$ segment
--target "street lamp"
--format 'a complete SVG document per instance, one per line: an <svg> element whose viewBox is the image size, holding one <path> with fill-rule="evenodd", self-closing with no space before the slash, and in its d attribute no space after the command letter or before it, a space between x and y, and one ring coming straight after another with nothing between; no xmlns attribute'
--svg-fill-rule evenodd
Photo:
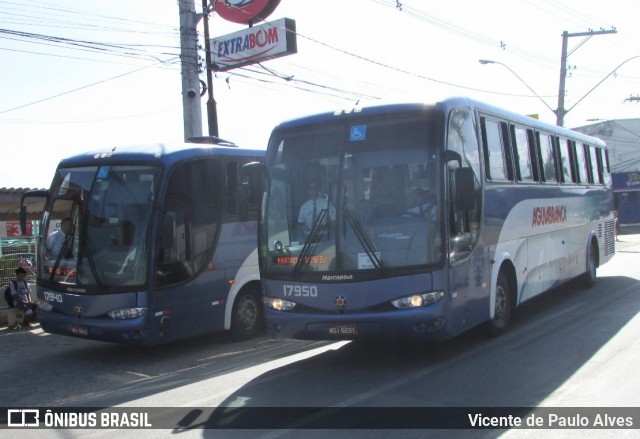
<svg viewBox="0 0 640 439"><path fill-rule="evenodd" d="M563 111L562 117L572 109L601 84L612 75L621 67L628 62L632 60L640 57L640 54L627 59L621 63L614 69L596 84L584 95L577 101L568 109Z"/></svg>
<svg viewBox="0 0 640 439"><path fill-rule="evenodd" d="M629 58L621 63L596 84L584 95L573 104L570 108L565 110L563 107L563 100L559 103L559 107L556 111L550 107L534 90L507 65L500 62L489 60L482 59L478 61L482 64L499 64L508 69L513 74L537 97L555 114L556 114L558 126L563 126L564 116L570 111L607 79L617 71L621 67L628 62L637 58L640 58L640 54Z"/></svg>
<svg viewBox="0 0 640 439"><path fill-rule="evenodd" d="M557 114L556 110L550 107L548 103L540 96L513 70L507 65L503 63L491 60L481 59L480 58L479 63L484 65L489 64L499 64L507 69L521 82L550 110L555 114Z"/></svg>

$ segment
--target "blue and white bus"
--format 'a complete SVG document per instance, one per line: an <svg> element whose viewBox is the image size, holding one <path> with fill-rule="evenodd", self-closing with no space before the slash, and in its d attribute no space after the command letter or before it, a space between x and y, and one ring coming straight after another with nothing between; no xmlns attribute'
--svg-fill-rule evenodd
<svg viewBox="0 0 640 439"><path fill-rule="evenodd" d="M316 339L412 338L446 339L483 323L496 336L505 330L518 304L579 276L586 285L594 285L597 267L614 256L615 246L611 183L606 146L601 140L465 98L451 98L433 105L411 104L381 106L312 116L286 122L273 129L267 150L266 165L267 178L258 235L260 267L267 328L275 338ZM304 203L318 189L321 208L311 228Z"/></svg>
<svg viewBox="0 0 640 439"><path fill-rule="evenodd" d="M240 170L247 163L264 162L264 150L251 150L230 146L189 143L118 147L77 155L60 161L49 191L28 192L23 198L42 197L46 199L37 245L37 294L42 303L37 314L41 326L46 332L113 342L153 345L215 331L228 330L238 339L249 338L264 328L260 291L257 251L257 220L261 194L250 194L240 202L241 187ZM70 222L67 233L54 251L48 243L50 232L60 233L60 223Z"/></svg>

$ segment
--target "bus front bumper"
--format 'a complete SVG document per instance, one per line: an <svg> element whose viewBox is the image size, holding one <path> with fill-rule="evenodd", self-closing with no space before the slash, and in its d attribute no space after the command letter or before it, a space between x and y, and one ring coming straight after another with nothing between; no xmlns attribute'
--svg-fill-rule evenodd
<svg viewBox="0 0 640 439"><path fill-rule="evenodd" d="M145 316L130 319L116 320L108 318L87 318L71 316L55 311L49 312L39 309L37 312L38 320L42 329L48 333L64 335L81 338L120 343L147 344L153 344L145 327Z"/></svg>
<svg viewBox="0 0 640 439"><path fill-rule="evenodd" d="M413 339L438 340L445 339L450 337L447 321L443 313L437 311L439 307L427 307L413 310L404 310L370 313L336 314L318 314L277 311L265 308L265 316L269 333L273 338L282 339L327 340L390 339Z"/></svg>

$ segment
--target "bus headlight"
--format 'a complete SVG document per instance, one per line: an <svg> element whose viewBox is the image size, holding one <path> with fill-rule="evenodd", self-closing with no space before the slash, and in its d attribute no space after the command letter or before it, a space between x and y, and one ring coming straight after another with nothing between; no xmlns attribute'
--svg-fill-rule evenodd
<svg viewBox="0 0 640 439"><path fill-rule="evenodd" d="M268 308L279 311L289 311L293 309L296 305L295 303L290 301L279 298L269 297L264 297L263 300L264 305Z"/></svg>
<svg viewBox="0 0 640 439"><path fill-rule="evenodd" d="M107 314L113 319L117 320L130 319L136 318L145 315L148 308L144 307L135 307L133 308L128 308L109 311Z"/></svg>
<svg viewBox="0 0 640 439"><path fill-rule="evenodd" d="M444 291L435 291L431 292L422 294L415 294L407 296L391 301L392 305L400 309L404 309L411 308L420 307L432 304L437 302L442 299L444 295Z"/></svg>
<svg viewBox="0 0 640 439"><path fill-rule="evenodd" d="M38 308L43 310L44 311L49 312L53 310L53 305L52 305L48 302L43 300L38 302L37 303Z"/></svg>

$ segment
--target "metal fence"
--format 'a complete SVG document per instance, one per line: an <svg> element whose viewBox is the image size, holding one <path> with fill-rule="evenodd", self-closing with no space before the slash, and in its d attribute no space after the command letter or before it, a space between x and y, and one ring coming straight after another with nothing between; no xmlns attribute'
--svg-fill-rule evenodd
<svg viewBox="0 0 640 439"><path fill-rule="evenodd" d="M11 280L15 278L15 272L16 268L21 267L25 268L28 273L26 280L30 283L35 283L35 267L36 259L35 246L35 238L22 238L18 239L8 238L0 238L0 290L4 291L5 287Z"/></svg>

